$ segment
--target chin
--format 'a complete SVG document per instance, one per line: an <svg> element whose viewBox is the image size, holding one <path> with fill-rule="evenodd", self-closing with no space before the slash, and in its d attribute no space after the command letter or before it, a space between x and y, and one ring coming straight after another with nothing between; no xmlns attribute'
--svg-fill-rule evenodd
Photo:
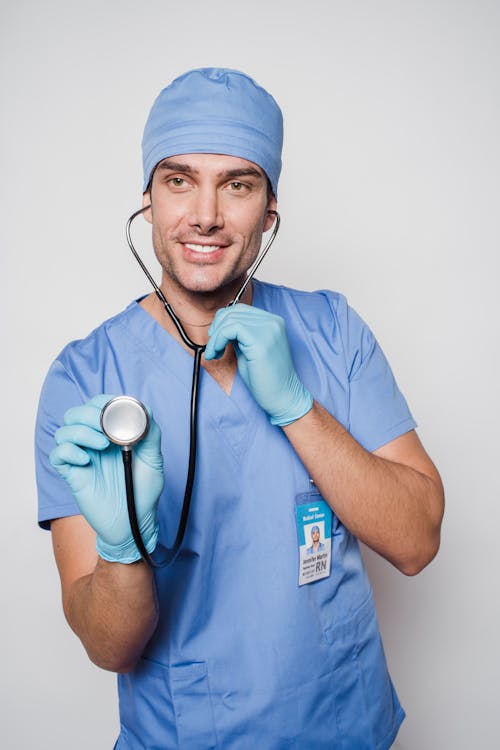
<svg viewBox="0 0 500 750"><path fill-rule="evenodd" d="M245 279L245 275L240 276L225 278L192 278L181 281L181 286L188 292L196 294L213 294L227 290L230 294L234 289L235 293L240 287Z"/></svg>

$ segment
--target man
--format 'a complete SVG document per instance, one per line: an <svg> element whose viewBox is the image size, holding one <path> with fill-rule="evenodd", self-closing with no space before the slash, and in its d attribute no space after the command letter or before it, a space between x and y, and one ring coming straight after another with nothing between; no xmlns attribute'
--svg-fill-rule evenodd
<svg viewBox="0 0 500 750"><path fill-rule="evenodd" d="M311 530L311 545L307 549L307 554L312 555L317 552L321 552L325 550L325 546L320 540L320 530L318 526L314 525Z"/></svg>
<svg viewBox="0 0 500 750"><path fill-rule="evenodd" d="M69 345L52 366L42 392L37 429L37 460L41 524L51 528L67 619L96 665L118 672L121 728L117 749L180 748L192 750L301 747L385 750L392 744L404 715L387 673L371 592L357 544L359 538L408 575L417 573L436 555L444 500L439 475L416 436L414 422L374 336L341 296L330 292L306 293L253 281L238 304L229 307L274 220L281 163L282 115L274 99L243 73L222 69L203 69L186 73L161 92L150 114L143 138L145 219L151 223L154 249L162 270L161 289L191 338L206 346L201 383L196 480L185 539L176 563L153 573L141 559L129 531L119 450L102 433L98 415L111 394L135 395L152 410L152 427L134 453L135 486L141 532L147 551L172 546L180 513L187 462L191 354L155 293L140 299L84 339ZM299 570L299 549L308 519L322 520L331 545L331 563Z"/></svg>

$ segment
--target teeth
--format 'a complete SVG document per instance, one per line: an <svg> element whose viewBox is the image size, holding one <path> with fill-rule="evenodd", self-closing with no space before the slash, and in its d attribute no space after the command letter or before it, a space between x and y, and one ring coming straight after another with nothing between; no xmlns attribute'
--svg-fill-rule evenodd
<svg viewBox="0 0 500 750"><path fill-rule="evenodd" d="M202 245L186 243L186 247L191 250L196 252L203 253L207 253L212 252L219 249L220 246L216 245Z"/></svg>

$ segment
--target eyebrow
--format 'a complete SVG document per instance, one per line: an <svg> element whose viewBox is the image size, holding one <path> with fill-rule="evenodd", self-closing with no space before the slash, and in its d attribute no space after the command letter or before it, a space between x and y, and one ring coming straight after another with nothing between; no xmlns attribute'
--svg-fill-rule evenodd
<svg viewBox="0 0 500 750"><path fill-rule="evenodd" d="M184 162L179 162L169 159L164 159L157 167L158 170L165 171L170 171L196 175L199 174L199 170ZM220 172L217 176L229 179L234 179L239 177L248 176L264 179L264 174L254 167L242 167Z"/></svg>
<svg viewBox="0 0 500 750"><path fill-rule="evenodd" d="M156 169L163 171L171 171L187 173L192 174L196 174L197 170L193 169L190 165L182 162L177 162L169 159L165 159L157 165Z"/></svg>
<svg viewBox="0 0 500 750"><path fill-rule="evenodd" d="M263 173L252 167L242 168L225 171L223 175L230 178L234 178L244 176L251 176L259 178L263 178L264 177Z"/></svg>

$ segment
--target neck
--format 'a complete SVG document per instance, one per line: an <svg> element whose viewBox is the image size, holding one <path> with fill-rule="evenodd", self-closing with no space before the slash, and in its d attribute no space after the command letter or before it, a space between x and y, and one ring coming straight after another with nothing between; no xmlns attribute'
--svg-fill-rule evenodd
<svg viewBox="0 0 500 750"><path fill-rule="evenodd" d="M239 279L235 282L222 288L209 293L190 292L184 289L180 290L168 280L162 279L161 290L176 315L179 319L186 333L191 340L201 345L207 344L208 338L208 329L217 311L226 306L232 301L241 287L243 280ZM179 334L173 322L155 293L151 293L141 304L175 339L180 340ZM239 302L251 305L253 295L252 284L250 283Z"/></svg>

